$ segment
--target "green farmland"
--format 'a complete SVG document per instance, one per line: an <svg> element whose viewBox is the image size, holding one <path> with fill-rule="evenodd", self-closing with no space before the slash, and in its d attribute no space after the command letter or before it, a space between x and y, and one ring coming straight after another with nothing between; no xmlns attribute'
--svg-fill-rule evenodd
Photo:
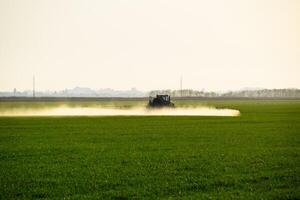
<svg viewBox="0 0 300 200"><path fill-rule="evenodd" d="M164 199L300 199L300 100L178 100L174 103L178 106L188 106L207 105L219 108L229 108L238 109L242 114L238 117L162 116L68 117L0 117L0 199ZM115 100L114 102L100 101L63 102L71 106L84 106L95 105L123 107L143 106L144 102L139 100L125 101ZM56 106L61 102L25 102L21 101L11 102L1 101L0 110L16 109L29 107L39 109L45 106L50 107Z"/></svg>

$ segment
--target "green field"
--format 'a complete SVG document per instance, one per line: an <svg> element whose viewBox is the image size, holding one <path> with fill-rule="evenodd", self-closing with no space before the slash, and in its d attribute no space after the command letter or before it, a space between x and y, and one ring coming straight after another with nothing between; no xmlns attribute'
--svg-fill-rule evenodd
<svg viewBox="0 0 300 200"><path fill-rule="evenodd" d="M221 108L232 108L240 110L241 117L186 117L182 116L138 117L0 117L0 199L102 199L170 199L300 199L300 100L177 100L176 106L197 105L209 105ZM94 102L63 102L71 106L82 106L97 105L121 107L129 107L145 104L140 101L128 101ZM0 110L33 107L56 106L60 102L0 102Z"/></svg>

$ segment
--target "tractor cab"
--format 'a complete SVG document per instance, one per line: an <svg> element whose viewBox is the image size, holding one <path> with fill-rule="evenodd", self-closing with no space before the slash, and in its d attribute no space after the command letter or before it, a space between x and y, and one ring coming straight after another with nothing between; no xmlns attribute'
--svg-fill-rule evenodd
<svg viewBox="0 0 300 200"><path fill-rule="evenodd" d="M174 107L174 103L171 102L171 100L170 95L156 95L156 97L151 97L149 98L149 102L148 106L151 107Z"/></svg>

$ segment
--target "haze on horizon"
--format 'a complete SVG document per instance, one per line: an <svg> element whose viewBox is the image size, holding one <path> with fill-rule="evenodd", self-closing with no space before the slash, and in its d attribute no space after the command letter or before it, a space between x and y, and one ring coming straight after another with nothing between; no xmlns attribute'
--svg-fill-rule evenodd
<svg viewBox="0 0 300 200"><path fill-rule="evenodd" d="M178 89L181 75L183 76L184 88L212 90L223 90L238 89L246 87L281 88L300 88L300 1L294 0L218 0L206 1L190 0L186 1L172 0L154 0L148 1L138 0L126 1L116 0L106 1L88 0L0 0L0 90L11 90L15 88L23 90L32 88L32 75L36 76L37 90L59 90L78 86L96 88L128 89L134 87L141 90L164 89Z"/></svg>

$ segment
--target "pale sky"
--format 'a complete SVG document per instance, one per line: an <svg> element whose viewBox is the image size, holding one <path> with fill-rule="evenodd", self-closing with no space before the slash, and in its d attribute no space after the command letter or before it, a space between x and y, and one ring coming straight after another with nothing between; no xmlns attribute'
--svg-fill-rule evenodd
<svg viewBox="0 0 300 200"><path fill-rule="evenodd" d="M95 88L129 89L135 87L140 90L163 89L178 89L180 84L180 76L183 75L183 87L193 89L218 90L233 90L245 87L280 88L300 88L300 0L167 0L130 0L124 1L118 0L0 0L0 90L12 91L14 87L20 90L31 89L33 73L36 78L37 90L60 90L77 86Z"/></svg>

